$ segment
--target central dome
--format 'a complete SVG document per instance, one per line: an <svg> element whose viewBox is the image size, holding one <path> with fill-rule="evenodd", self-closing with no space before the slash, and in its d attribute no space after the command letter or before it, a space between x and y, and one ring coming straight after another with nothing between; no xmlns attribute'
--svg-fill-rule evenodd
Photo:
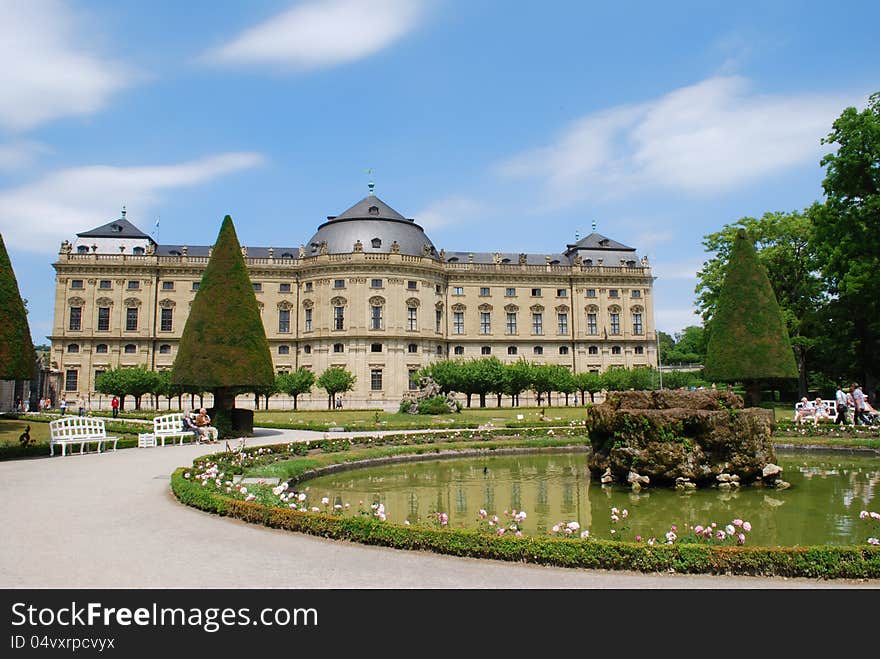
<svg viewBox="0 0 880 659"><path fill-rule="evenodd" d="M320 226L305 248L305 257L318 256L322 250L322 245L326 245L327 254L355 252L355 244L359 241L365 253L389 253L393 251L393 246L396 242L401 254L438 258L436 249L421 227L411 219L406 218L374 195L370 194L338 216L328 216L328 221Z"/></svg>

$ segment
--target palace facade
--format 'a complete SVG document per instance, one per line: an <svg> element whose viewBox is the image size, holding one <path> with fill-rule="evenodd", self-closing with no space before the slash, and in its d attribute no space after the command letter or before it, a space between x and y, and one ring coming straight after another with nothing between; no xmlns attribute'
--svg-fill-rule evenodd
<svg viewBox="0 0 880 659"><path fill-rule="evenodd" d="M438 250L417 223L395 211L372 193L338 216L329 216L308 242L297 247L242 247L278 373L304 367L318 375L330 366L342 366L358 376L355 390L345 395L345 407L394 407L414 387L417 370L437 359L496 356L505 363L520 359L563 365L574 372L601 371L612 366L657 366L652 274L646 258L639 258L634 249L594 232L556 254L461 252ZM61 394L86 397L94 407L100 398L94 392L95 377L109 368L142 366L159 371L172 366L189 310L210 255L211 246L159 244L128 221L123 210L122 217L63 242L56 264L56 297L51 359L59 375ZM326 396L318 389L299 400L303 407L326 407Z"/></svg>

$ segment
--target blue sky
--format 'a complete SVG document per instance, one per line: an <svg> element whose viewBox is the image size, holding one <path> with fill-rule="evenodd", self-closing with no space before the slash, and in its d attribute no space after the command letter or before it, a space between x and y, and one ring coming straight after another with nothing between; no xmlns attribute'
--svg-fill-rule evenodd
<svg viewBox="0 0 880 659"><path fill-rule="evenodd" d="M596 222L598 232L646 253L654 269L657 327L671 333L699 322L693 311L696 272L706 258L701 237L743 216L804 208L822 196L821 139L845 106L863 107L869 93L880 91L879 2L503 2L499 0L247 0L115 0L0 0L0 224L24 298L28 298L32 333L39 344L52 330L54 262L61 241L116 218L124 203L130 220L149 233L160 216L160 243L211 244L224 214L232 214L242 244L296 246L308 240L325 216L337 214L366 194L370 167L380 198L423 225L437 247L449 250L557 252Z"/></svg>

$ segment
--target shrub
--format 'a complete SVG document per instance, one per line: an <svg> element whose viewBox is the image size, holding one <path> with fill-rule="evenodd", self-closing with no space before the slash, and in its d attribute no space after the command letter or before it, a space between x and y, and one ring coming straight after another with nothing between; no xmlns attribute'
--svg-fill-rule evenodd
<svg viewBox="0 0 880 659"><path fill-rule="evenodd" d="M446 398L442 396L437 396L420 401L418 405L419 414L437 415L450 413L450 410Z"/></svg>
<svg viewBox="0 0 880 659"><path fill-rule="evenodd" d="M415 403L415 402L409 399L405 399L401 401L399 408L399 413L408 413L410 409Z"/></svg>

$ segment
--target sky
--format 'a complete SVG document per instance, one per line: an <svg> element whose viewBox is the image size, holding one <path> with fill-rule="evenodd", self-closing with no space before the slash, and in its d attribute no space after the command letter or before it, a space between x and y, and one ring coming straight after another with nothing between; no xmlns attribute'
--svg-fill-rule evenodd
<svg viewBox="0 0 880 659"><path fill-rule="evenodd" d="M53 325L54 263L62 241L117 218L124 204L128 219L162 243L213 245L224 214L232 215L241 244L295 246L306 242L326 216L339 214L367 194L370 177L384 202L421 224L437 247L452 251L557 252L592 230L637 249L653 266L657 329L672 334L701 321L695 312L696 273L707 258L702 237L743 217L803 209L822 197L820 158L834 147L820 142L845 107L864 107L869 95L880 90L880 4L876 0L825 2L527 2L492 0L124 0L0 0L0 226L28 311L34 342L45 343Z"/></svg>

